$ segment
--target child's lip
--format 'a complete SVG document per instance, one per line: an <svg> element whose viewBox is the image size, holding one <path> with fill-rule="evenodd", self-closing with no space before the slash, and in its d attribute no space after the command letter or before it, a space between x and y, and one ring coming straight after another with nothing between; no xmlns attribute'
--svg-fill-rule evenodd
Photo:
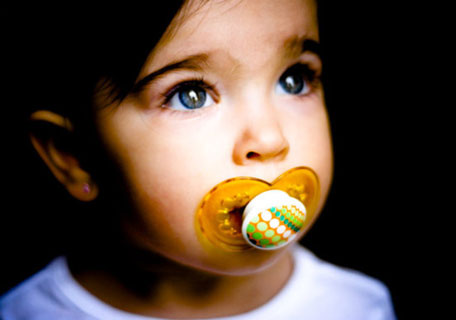
<svg viewBox="0 0 456 320"><path fill-rule="evenodd" d="M197 210L196 217L196 225L198 234L204 239L208 239L211 243L228 251L244 251L252 248L244 239L241 232L242 222L242 214L247 204L257 195L267 190L276 189L284 191L293 197L304 203L309 212L309 227L313 220L320 194L320 188L318 178L316 174L312 169L305 167L296 167L285 172L278 177L271 183L265 181L260 179L249 177L237 177L226 180L218 184L206 194Z"/></svg>

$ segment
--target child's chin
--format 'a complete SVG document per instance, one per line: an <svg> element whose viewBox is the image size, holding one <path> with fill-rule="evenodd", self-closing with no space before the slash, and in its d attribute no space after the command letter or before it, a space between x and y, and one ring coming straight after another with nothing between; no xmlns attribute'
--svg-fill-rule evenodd
<svg viewBox="0 0 456 320"><path fill-rule="evenodd" d="M270 267L286 256L288 249L284 248L279 250L271 251L260 250L254 249L242 252L228 252L226 251L212 252L203 259L202 258L201 263L197 263L195 267L203 271L221 275L238 276L245 276L254 274L262 271Z"/></svg>

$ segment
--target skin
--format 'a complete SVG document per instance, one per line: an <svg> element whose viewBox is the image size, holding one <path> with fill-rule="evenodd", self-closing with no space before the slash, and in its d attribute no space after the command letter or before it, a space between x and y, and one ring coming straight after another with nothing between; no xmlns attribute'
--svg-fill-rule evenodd
<svg viewBox="0 0 456 320"><path fill-rule="evenodd" d="M288 248L271 252L255 250L233 253L204 245L198 238L195 229L195 211L203 196L220 181L239 176L251 176L270 182L285 171L298 166L308 166L315 170L321 182L320 211L331 184L333 165L330 133L321 84L312 82L309 93L294 95L278 91L278 79L290 67L298 62L307 64L317 72L321 72L321 62L316 54L310 52L286 54L284 48L295 40L306 38L319 41L314 2L300 0L232 1L211 1L201 6L198 1L186 3L186 10L176 17L163 37L147 59L138 77L138 81L166 65L196 54L206 53L206 60L198 62L200 69L171 71L120 103L98 111L96 120L100 136L109 153L117 159L131 191L134 208L124 221L125 232L134 244L161 258L159 265L146 267L151 278L159 273L160 281L147 282L153 289L154 294L140 297L127 289L117 277L105 270L86 270L75 275L78 281L101 300L127 311L161 317L211 317L242 313L265 303L283 287L292 271L293 263ZM75 198L88 202L97 196L96 186L88 193L81 192L82 186L91 176L82 170L75 159L32 137L35 147L54 173ZM164 104L163 95L180 82L201 77L214 87L206 91L210 99L208 105L197 110L177 110L178 99ZM72 129L66 122L42 113L36 117ZM96 97L96 104L107 102L101 91ZM77 171L77 178L70 176Z"/></svg>

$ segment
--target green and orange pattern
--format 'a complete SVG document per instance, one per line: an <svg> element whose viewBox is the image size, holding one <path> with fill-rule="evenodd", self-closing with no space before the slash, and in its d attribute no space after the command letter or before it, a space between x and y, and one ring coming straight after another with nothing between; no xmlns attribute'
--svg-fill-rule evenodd
<svg viewBox="0 0 456 320"><path fill-rule="evenodd" d="M300 210L293 205L289 207L285 205L279 208L272 207L261 212L251 220L247 227L247 234L250 242L258 247L267 248L275 248L283 245L293 238L293 235L300 231L306 217L305 213Z"/></svg>

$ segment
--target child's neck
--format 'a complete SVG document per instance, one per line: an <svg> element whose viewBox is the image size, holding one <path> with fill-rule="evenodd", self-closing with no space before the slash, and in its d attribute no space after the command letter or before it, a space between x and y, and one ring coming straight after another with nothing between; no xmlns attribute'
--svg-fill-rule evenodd
<svg viewBox="0 0 456 320"><path fill-rule="evenodd" d="M293 261L290 253L286 253L275 263L271 267L249 276L219 276L205 273L178 265L167 260L159 262L160 270L151 270L145 271L144 267L125 265L120 268L103 268L80 264L74 269L70 258L73 273L77 281L97 298L114 307L129 312L149 316L168 318L205 318L227 316L243 313L261 306L277 294L286 283L293 270ZM269 277L272 273L276 277Z"/></svg>

